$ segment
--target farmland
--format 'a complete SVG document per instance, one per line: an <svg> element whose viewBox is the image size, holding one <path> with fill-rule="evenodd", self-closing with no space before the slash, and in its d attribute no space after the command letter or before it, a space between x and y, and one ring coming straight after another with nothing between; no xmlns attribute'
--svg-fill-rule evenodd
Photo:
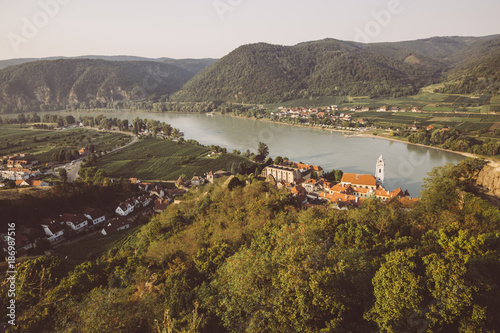
<svg viewBox="0 0 500 333"><path fill-rule="evenodd" d="M82 240L78 241L77 246L74 244L64 245L56 249L63 257L68 257L64 260L68 266L67 268L71 268L89 259L91 255L97 257L114 248L118 248L136 235L139 230L135 227L125 231L115 233L108 236L105 236L100 233L93 234Z"/></svg>
<svg viewBox="0 0 500 333"><path fill-rule="evenodd" d="M0 128L0 156L11 155L17 153L28 153L36 157L42 164L51 161L53 152L58 152L62 149L68 150L78 150L86 145L94 145L96 151L108 151L115 147L123 145L130 141L130 137L125 134L100 132L93 130L78 128L61 131L43 130L31 130L28 126L12 125L2 125Z"/></svg>
<svg viewBox="0 0 500 333"><path fill-rule="evenodd" d="M230 170L234 162L237 165L242 162L249 166L254 163L243 157L230 154L219 154L214 157L208 157L210 150L204 147L197 146L160 139L144 138L131 146L115 154L104 157L98 160L96 166L104 171L112 177L134 177L144 180L174 180L183 175L189 178L196 174L200 175L211 170L216 171L220 169Z"/></svg>
<svg viewBox="0 0 500 333"><path fill-rule="evenodd" d="M362 107L378 108L382 106L397 106L401 108L407 108L418 107L427 112L453 112L462 107L462 111L475 113L494 111L500 104L500 96L484 95L452 95L432 92L433 89L427 89L423 88L419 94L411 96L397 97L344 96L323 96L312 98L295 100L265 106L270 109L281 107L317 107L333 105L337 105L341 107L353 107L357 106Z"/></svg>

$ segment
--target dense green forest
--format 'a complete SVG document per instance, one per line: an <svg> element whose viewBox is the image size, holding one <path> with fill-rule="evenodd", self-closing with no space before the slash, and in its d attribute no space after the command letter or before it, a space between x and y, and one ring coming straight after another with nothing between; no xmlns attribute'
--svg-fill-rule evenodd
<svg viewBox="0 0 500 333"><path fill-rule="evenodd" d="M442 90L448 93L498 93L498 53L500 49L500 39L497 35L480 38L466 38L458 37L432 38L406 42L363 44L327 39L320 41L304 43L289 47L260 43L240 47L213 65L206 68L186 84L181 91L175 94L174 98L183 101L205 101L209 100L250 103L273 103L302 98L313 98L317 96L384 96L395 97L415 94L424 86L436 83L451 82ZM464 79L469 83L461 83Z"/></svg>
<svg viewBox="0 0 500 333"><path fill-rule="evenodd" d="M457 166L447 165L433 170L426 181L420 202L410 210L396 199L385 203L368 199L358 210L338 211L320 207L303 210L286 191L282 191L252 177L229 183L209 185L189 193L179 205L171 205L166 211L138 229L127 243L68 271L66 261L55 256L26 261L18 266L17 325L11 332L330 332L497 332L499 327L500 297L500 211L476 192L473 179L484 162L468 159ZM7 307L3 297L1 307Z"/></svg>
<svg viewBox="0 0 500 333"><path fill-rule="evenodd" d="M420 87L438 82L443 67L432 64L414 64L406 63L378 53L366 51L356 44L334 40L324 40L311 43L305 43L290 47L260 43L240 47L213 65L206 68L183 87L182 91L174 95L177 100L195 101L216 100L239 102L268 103L318 96L340 96L345 95L362 96L366 95L383 96L397 96L415 94Z"/></svg>
<svg viewBox="0 0 500 333"><path fill-rule="evenodd" d="M67 104L84 103L90 107L103 107L114 101L141 99L155 94L167 96L181 88L194 74L184 69L165 63L141 61L135 61L113 62L101 60L79 59L60 59L60 60L32 62L6 68L0 71L0 113L14 112L41 111L65 109Z"/></svg>

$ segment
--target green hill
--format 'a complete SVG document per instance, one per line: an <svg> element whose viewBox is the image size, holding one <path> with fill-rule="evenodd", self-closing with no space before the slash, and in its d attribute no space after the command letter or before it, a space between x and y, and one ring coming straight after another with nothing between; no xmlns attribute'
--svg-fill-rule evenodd
<svg viewBox="0 0 500 333"><path fill-rule="evenodd" d="M22 287L16 291L16 332L97 332L101 333L132 332L156 333L163 332L237 333L244 332L498 332L500 305L500 210L475 192L473 176L483 164L479 161L466 160L457 166L448 165L433 170L426 181L421 200L411 209L396 198L386 202L368 199L357 209L341 211L321 206L304 210L286 189L280 190L253 177L240 176L227 183L223 180L191 191L150 220L139 216L137 226L110 236L92 235L76 243L56 249L61 255L45 256L19 263L15 270ZM0 304L5 310L9 305L9 297L1 297ZM8 294L8 281L0 285L3 293ZM29 207L39 205L43 200L29 200ZM118 182L108 188L118 188Z"/></svg>
<svg viewBox="0 0 500 333"><path fill-rule="evenodd" d="M438 91L447 93L464 94L482 93L485 94L496 94L500 93L500 37L496 36L495 38L479 41L463 49L455 54L452 59L457 63L456 67L449 72L446 78L447 84Z"/></svg>
<svg viewBox="0 0 500 333"><path fill-rule="evenodd" d="M449 81L452 76L461 77L466 74L479 79L483 73L469 66L479 60L483 62L487 72L498 69L494 52L500 51L499 35L487 37L439 37L405 42L365 44L328 39L298 44L294 46L280 46L261 43L242 46L212 65L207 67L186 84L181 91L175 94L174 98L181 101L199 101L214 100L250 103L274 103L295 99L325 96L353 95L358 96L401 96L415 94L422 86ZM476 90L491 93L491 87L479 85Z"/></svg>
<svg viewBox="0 0 500 333"><path fill-rule="evenodd" d="M138 61L111 62L102 60L86 59L59 59L61 60L31 62L9 67L0 71L0 110L4 112L14 111L43 110L44 105L48 108L58 107L63 108L68 104L75 103L86 103L91 106L105 105L109 102L124 100L142 99L154 94L161 95L167 95L180 89L194 74L173 65L156 62Z"/></svg>

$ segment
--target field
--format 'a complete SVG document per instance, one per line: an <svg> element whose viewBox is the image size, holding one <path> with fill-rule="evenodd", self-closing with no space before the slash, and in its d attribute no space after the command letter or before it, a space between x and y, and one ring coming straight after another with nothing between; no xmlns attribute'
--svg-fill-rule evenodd
<svg viewBox="0 0 500 333"><path fill-rule="evenodd" d="M103 151L110 150L117 146L121 146L130 141L130 136L120 133L109 133L86 129L82 129L78 128L61 131L39 130L32 130L25 126L15 125L4 125L0 127L0 156L11 155L17 153L29 153L37 158L42 164L51 161L53 152L58 152L62 149L69 150L80 149L84 146L90 144L94 145L96 151Z"/></svg>
<svg viewBox="0 0 500 333"><path fill-rule="evenodd" d="M211 152L207 148L165 140L149 138L143 139L129 147L115 154L99 159L96 166L104 170L112 177L134 177L143 180L175 180L181 175L191 178L195 174L200 175L213 170L214 172L221 169L230 170L233 163L237 164L243 162L250 166L253 163L242 157L230 154L223 154L212 157L206 156Z"/></svg>
<svg viewBox="0 0 500 333"><path fill-rule="evenodd" d="M138 227L133 227L131 229L115 233L108 236L105 236L100 233L93 234L84 239L68 245L66 245L56 248L56 251L61 254L63 258L68 257L68 258L64 260L70 267L74 267L79 264L89 259L91 254L97 257L103 254L113 248L118 248L123 244L134 238L135 235L139 229Z"/></svg>
<svg viewBox="0 0 500 333"><path fill-rule="evenodd" d="M333 105L338 105L342 107L352 107L357 106L364 107L377 108L383 106L397 106L401 108L406 108L419 107L428 112L453 112L459 107L466 108L467 112L481 113L481 105L500 104L500 96L484 95L452 95L432 92L432 89L427 89L423 88L419 94L411 96L397 97L392 98L388 97L372 98L368 96L325 96L308 99L302 99L267 105L266 107L272 109L280 106L287 107L323 107Z"/></svg>

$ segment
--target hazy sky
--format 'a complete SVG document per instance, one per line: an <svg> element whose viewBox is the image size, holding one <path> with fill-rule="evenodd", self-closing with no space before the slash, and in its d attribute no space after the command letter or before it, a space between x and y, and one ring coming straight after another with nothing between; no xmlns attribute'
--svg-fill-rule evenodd
<svg viewBox="0 0 500 333"><path fill-rule="evenodd" d="M222 57L240 45L257 42L291 45L301 42L326 38L372 42L408 40L436 36L482 36L500 33L500 0L351 0L312 0L308 1L286 0L119 0L0 0L0 59L35 57L92 55L132 55L156 58L161 57L184 58Z"/></svg>

